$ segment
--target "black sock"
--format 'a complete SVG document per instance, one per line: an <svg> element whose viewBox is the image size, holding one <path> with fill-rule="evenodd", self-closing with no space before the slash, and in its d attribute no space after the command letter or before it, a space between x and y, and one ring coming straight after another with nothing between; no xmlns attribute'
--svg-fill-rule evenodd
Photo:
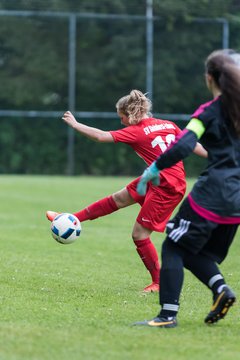
<svg viewBox="0 0 240 360"><path fill-rule="evenodd" d="M184 266L189 270L204 284L209 288L212 290L214 295L218 293L218 290L221 290L221 286L225 284L224 278L223 277L214 261L204 255L200 254L193 255L189 254L184 258Z"/></svg>
<svg viewBox="0 0 240 360"><path fill-rule="evenodd" d="M209 286L213 292L214 295L217 295L222 292L223 289L226 285L224 279L220 273L212 277L209 281Z"/></svg>
<svg viewBox="0 0 240 360"><path fill-rule="evenodd" d="M184 275L183 266L183 260L184 250L170 240L166 239L163 244L162 249L162 266L160 275L161 279L160 298L160 303L162 307L160 314L161 317L169 317L176 316L179 308L179 299L182 287Z"/></svg>

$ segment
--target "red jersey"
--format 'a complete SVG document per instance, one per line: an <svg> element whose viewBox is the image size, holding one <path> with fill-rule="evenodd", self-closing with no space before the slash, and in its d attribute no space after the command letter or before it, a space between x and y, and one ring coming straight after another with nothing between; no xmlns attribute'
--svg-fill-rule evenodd
<svg viewBox="0 0 240 360"><path fill-rule="evenodd" d="M142 119L142 121L136 125L131 125L122 129L110 132L115 142L121 142L127 144L132 147L137 154L145 161L148 166L162 154L181 131L173 122L166 120L152 118ZM184 167L182 161L181 161L169 168L162 170L160 174L160 187L166 187L175 191L180 192L185 191L186 184Z"/></svg>

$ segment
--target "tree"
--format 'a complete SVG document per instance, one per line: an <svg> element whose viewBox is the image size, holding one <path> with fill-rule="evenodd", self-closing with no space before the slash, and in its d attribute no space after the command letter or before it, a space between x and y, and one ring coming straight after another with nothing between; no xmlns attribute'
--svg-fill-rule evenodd
<svg viewBox="0 0 240 360"><path fill-rule="evenodd" d="M1 56L0 61L0 73L2 89L0 96L2 109L53 110L66 111L68 106L68 18L66 12L88 13L88 16L77 18L77 60L76 85L76 110L85 111L115 111L115 102L135 87L145 92L146 74L145 20L127 19L108 19L98 15L115 14L145 15L146 7L144 1L132 0L84 0L80 2L75 0L1 0L0 9L56 12L63 13L60 18L36 16L27 17L1 16L0 31ZM222 25L218 22L200 23L195 17L211 18L224 17L230 20L230 45L239 49L239 25L234 16L240 12L239 1L233 0L153 0L154 20L154 86L153 97L154 113L190 113L209 96L205 88L203 78L203 60L210 51L221 47ZM61 173L65 172L67 131L60 120L46 119L1 119L2 130L0 136L0 145L2 149L0 157L1 172L20 173ZM126 148L120 146L118 151L114 155L108 145L90 144L87 139L76 137L76 173L103 174L108 168L109 174L121 174L132 175L140 172L141 163ZM108 129L118 128L119 124L115 119L101 120L95 119L88 123ZM131 159L130 165L126 164L125 158ZM47 157L48 152L54 162ZM89 164L89 153L92 159ZM90 17L90 13L97 15Z"/></svg>

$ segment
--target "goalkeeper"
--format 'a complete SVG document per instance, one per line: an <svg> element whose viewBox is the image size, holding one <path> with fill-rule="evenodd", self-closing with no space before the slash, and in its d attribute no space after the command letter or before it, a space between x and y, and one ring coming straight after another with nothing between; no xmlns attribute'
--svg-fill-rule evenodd
<svg viewBox="0 0 240 360"><path fill-rule="evenodd" d="M179 299L183 283L184 267L188 269L204 284L211 290L213 297L213 306L205 319L205 323L212 324L225 317L230 307L234 304L236 297L234 293L227 284L217 265L225 259L240 222L240 55L232 50L219 50L210 54L206 61L206 84L213 96L213 100L203 105L195 112L186 128L171 147L145 170L137 186L138 193L142 195L146 193L146 186L149 181L156 182L159 177L159 173L189 155L193 150L199 138L208 152L208 165L196 182L191 192L183 202L177 214L167 225L167 236L162 246L162 260L160 302L161 308L159 314L151 320L135 323L135 325L143 325L155 327L175 327L177 323L177 315L179 308Z"/></svg>

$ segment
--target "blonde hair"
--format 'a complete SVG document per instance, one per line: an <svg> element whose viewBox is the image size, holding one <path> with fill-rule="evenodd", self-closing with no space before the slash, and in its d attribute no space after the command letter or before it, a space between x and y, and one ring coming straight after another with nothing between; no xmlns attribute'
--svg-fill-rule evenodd
<svg viewBox="0 0 240 360"><path fill-rule="evenodd" d="M141 91L137 90L132 90L129 95L123 96L125 97L120 98L116 104L117 111L122 114L127 116L129 121L129 124L134 125L132 124L137 124L142 120L143 116L143 115L147 114L151 116L150 112L152 105L151 100L144 94Z"/></svg>

